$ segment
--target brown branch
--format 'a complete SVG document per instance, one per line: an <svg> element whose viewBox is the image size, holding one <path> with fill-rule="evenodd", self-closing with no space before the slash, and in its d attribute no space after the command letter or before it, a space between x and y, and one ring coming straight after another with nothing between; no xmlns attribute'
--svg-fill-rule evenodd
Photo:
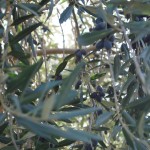
<svg viewBox="0 0 150 150"><path fill-rule="evenodd" d="M65 48L66 49L58 48L50 48L52 49L47 49L45 50L47 55L52 54L63 54L64 50L65 52L65 54L71 54L75 52L76 52L77 49ZM88 52L89 52L95 49L95 46L92 46L84 49ZM43 55L43 51L42 50L38 50L40 51L37 51L37 55L39 56Z"/></svg>

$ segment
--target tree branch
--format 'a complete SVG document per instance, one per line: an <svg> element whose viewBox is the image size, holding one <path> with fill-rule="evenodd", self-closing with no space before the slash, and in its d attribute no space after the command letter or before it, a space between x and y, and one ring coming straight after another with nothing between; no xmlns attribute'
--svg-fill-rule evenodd
<svg viewBox="0 0 150 150"><path fill-rule="evenodd" d="M64 48L66 49L60 48L52 48L48 49L45 49L47 55L52 54L63 54L64 50L65 52L65 54L74 54L72 53L76 52L77 49L73 48ZM85 48L86 51L89 52L95 50L95 46L91 46L87 48ZM43 50L39 50L38 52L37 50L37 55L39 56L43 55Z"/></svg>

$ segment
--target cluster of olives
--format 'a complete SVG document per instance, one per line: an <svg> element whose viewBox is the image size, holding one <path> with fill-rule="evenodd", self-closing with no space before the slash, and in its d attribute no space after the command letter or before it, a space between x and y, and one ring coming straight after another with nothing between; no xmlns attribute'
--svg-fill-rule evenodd
<svg viewBox="0 0 150 150"><path fill-rule="evenodd" d="M96 91L97 92L94 92L89 96L99 102L101 102L102 98L106 95L105 94L101 86L97 86Z"/></svg>
<svg viewBox="0 0 150 150"><path fill-rule="evenodd" d="M108 35L105 39L104 37L100 42L99 40L96 44L96 49L99 50L103 48L104 48L109 51L110 51L113 46L114 41L115 39L114 35L110 34L112 35ZM104 21L103 20L103 19L99 17L99 19L98 17L95 21L95 27L89 30L92 31L99 31L103 30L107 28L111 28L111 26L107 23Z"/></svg>
<svg viewBox="0 0 150 150"><path fill-rule="evenodd" d="M85 57L86 53L86 52L83 48L82 50L78 49L75 53L76 59L75 58L75 63L77 63L81 61L83 57L83 54Z"/></svg>

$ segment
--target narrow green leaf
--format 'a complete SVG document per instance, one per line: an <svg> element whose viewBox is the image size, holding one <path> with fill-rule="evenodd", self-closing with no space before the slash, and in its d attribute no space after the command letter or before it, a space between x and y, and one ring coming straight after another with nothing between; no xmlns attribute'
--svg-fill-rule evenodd
<svg viewBox="0 0 150 150"><path fill-rule="evenodd" d="M114 76L116 82L120 73L121 64L120 60L120 56L118 55L116 55L114 59L114 68L113 66L114 70Z"/></svg>
<svg viewBox="0 0 150 150"><path fill-rule="evenodd" d="M129 13L139 15L149 15L150 14L150 10L149 7L150 9L150 4L144 4L140 2L129 2L127 6L127 7L124 8L125 13Z"/></svg>
<svg viewBox="0 0 150 150"><path fill-rule="evenodd" d="M146 21L139 21L141 22L134 21L127 23L126 23L123 25L127 28L131 30L130 31L136 35L133 41L132 40L133 43L137 41L142 39L146 35L150 33L150 27L149 29L150 23L150 21L148 20Z"/></svg>
<svg viewBox="0 0 150 150"><path fill-rule="evenodd" d="M107 107L114 107L115 105L115 103L111 101L102 100L101 102L102 104L103 105Z"/></svg>
<svg viewBox="0 0 150 150"><path fill-rule="evenodd" d="M0 134L2 135L5 129L8 128L8 122L4 122L3 124L0 124Z"/></svg>
<svg viewBox="0 0 150 150"><path fill-rule="evenodd" d="M7 116L6 113L2 113L1 111L0 116L0 123L1 125Z"/></svg>
<svg viewBox="0 0 150 150"><path fill-rule="evenodd" d="M136 123L134 119L132 118L128 112L124 111L123 110L122 115L124 119L128 125L129 127L130 125L130 128L134 130L135 128Z"/></svg>
<svg viewBox="0 0 150 150"><path fill-rule="evenodd" d="M86 6L82 7L83 9L84 10L91 15L95 16L96 17L100 17L110 24L110 25L114 26L114 16L111 14L110 14L107 12L106 11L102 6L103 5L99 5L97 6Z"/></svg>
<svg viewBox="0 0 150 150"><path fill-rule="evenodd" d="M91 139L99 141L103 141L103 138L99 135L97 135L83 131L77 130L73 130L75 129L69 128L67 126L66 130L67 129L66 131L70 133L72 135L70 136L77 137L81 140L79 141L87 141L88 143L91 142Z"/></svg>
<svg viewBox="0 0 150 150"><path fill-rule="evenodd" d="M51 82L47 82L40 85L33 91L29 93L22 96L21 99L20 98L22 104L30 103L31 102L37 99L38 98L42 99L44 95L45 96L48 92L48 91L56 86L60 85L62 82L63 81L49 81Z"/></svg>
<svg viewBox="0 0 150 150"><path fill-rule="evenodd" d="M125 107L128 108L135 108L133 107L137 108L142 109L144 105L145 107L150 100L150 97L148 96L144 97L146 98L142 98L134 101L130 103Z"/></svg>
<svg viewBox="0 0 150 150"><path fill-rule="evenodd" d="M78 42L79 44L84 46L92 44L96 41L105 37L108 35L113 33L115 31L112 29L106 29L108 30L97 31L93 31L89 33L85 33L79 36L78 38Z"/></svg>
<svg viewBox="0 0 150 150"><path fill-rule="evenodd" d="M71 54L65 57L64 60L64 61L68 61L75 56L74 52L73 54Z"/></svg>
<svg viewBox="0 0 150 150"><path fill-rule="evenodd" d="M0 23L0 37L1 39L4 35L4 28Z"/></svg>
<svg viewBox="0 0 150 150"><path fill-rule="evenodd" d="M54 2L53 0L48 0L51 2L49 6L49 10L48 15L46 20L48 20L51 15L53 11L53 9L54 5L55 7Z"/></svg>
<svg viewBox="0 0 150 150"><path fill-rule="evenodd" d="M121 130L121 126L114 126L113 130L111 134L111 138L114 140L115 140L117 135Z"/></svg>
<svg viewBox="0 0 150 150"><path fill-rule="evenodd" d="M137 121L137 131L140 138L143 138L144 131L144 127L145 117L146 116L145 112L141 112L139 119Z"/></svg>
<svg viewBox="0 0 150 150"><path fill-rule="evenodd" d="M124 71L126 67L127 68L129 65L129 63L133 60L131 58L127 60L120 68L120 73L121 75Z"/></svg>
<svg viewBox="0 0 150 150"><path fill-rule="evenodd" d="M36 53L33 41L32 35L30 34L27 40L27 42L28 42L30 47L31 47L33 57L36 57Z"/></svg>
<svg viewBox="0 0 150 150"><path fill-rule="evenodd" d="M95 80L100 78L106 75L105 71L104 73L98 73L90 77L91 80Z"/></svg>
<svg viewBox="0 0 150 150"><path fill-rule="evenodd" d="M53 101L50 101L52 111L53 109L56 110L65 105L67 105L71 104L76 101L75 97L76 98L78 93L76 92L78 91L68 90L68 93L65 94L61 93L57 95L55 95L55 97L51 100Z"/></svg>
<svg viewBox="0 0 150 150"><path fill-rule="evenodd" d="M17 149L13 146L6 146L2 148L0 149L2 150L15 150Z"/></svg>
<svg viewBox="0 0 150 150"><path fill-rule="evenodd" d="M133 95L135 90L137 89L139 84L136 82L134 83L133 83L130 85L129 86L127 92L127 96L123 98L122 103L122 107L125 108L126 108L126 105L128 108L128 105Z"/></svg>
<svg viewBox="0 0 150 150"><path fill-rule="evenodd" d="M18 42L23 39L29 34L41 25L43 24L41 23L38 23L34 24L28 27L22 31L17 34L10 42L12 44L14 44Z"/></svg>
<svg viewBox="0 0 150 150"><path fill-rule="evenodd" d="M105 123L112 117L113 113L114 112L104 112L104 113L97 117L96 123L96 127L97 126L101 125Z"/></svg>
<svg viewBox="0 0 150 150"><path fill-rule="evenodd" d="M23 22L33 17L35 15L31 14L29 15L27 15L20 17L13 21L12 25L11 23L12 26L17 25L18 25Z"/></svg>
<svg viewBox="0 0 150 150"><path fill-rule="evenodd" d="M46 124L42 124L28 118L22 117L24 118L20 117L16 117L16 119L18 123L19 124L30 130L37 135L38 135L47 139L51 141L52 143L57 144L56 141L53 140L52 135L57 135L57 132L60 137L63 133L64 132L59 129L51 125Z"/></svg>
<svg viewBox="0 0 150 150"><path fill-rule="evenodd" d="M38 11L41 7L41 6L36 4L30 3L18 3L20 4L15 4L16 7L17 5L17 7L22 9L26 11L28 11L36 16L39 16Z"/></svg>
<svg viewBox="0 0 150 150"><path fill-rule="evenodd" d="M50 114L49 119L53 120L57 119L55 120L66 119L70 119L74 117L87 115L88 114L96 111L100 109L98 108L88 108L84 109L76 110L68 112L63 112L57 113L53 115L51 115Z"/></svg>
<svg viewBox="0 0 150 150"><path fill-rule="evenodd" d="M24 50L23 49L19 43L15 43L10 45L11 46L11 50L13 50L8 54L11 55L16 58L18 59L23 63L27 65L29 65L29 60L28 62L29 55L25 54ZM10 42L12 38L15 38L11 35L8 37L11 37Z"/></svg>
<svg viewBox="0 0 150 150"><path fill-rule="evenodd" d="M134 140L137 150L149 150L150 148L148 142L146 142L144 143L139 140L134 139L136 140Z"/></svg>
<svg viewBox="0 0 150 150"><path fill-rule="evenodd" d="M70 140L77 141L75 140L86 142L90 143L91 139L99 140L98 141L103 139L100 136L85 132L84 131L74 130L70 128L66 128L65 130L61 130L61 129L49 124L47 124L39 123L35 121L28 118L22 117L24 118L20 117L16 117L18 124L19 124L30 130L36 134L40 136L50 140L50 141L52 140L52 136L58 137L62 137L66 138Z"/></svg>
<svg viewBox="0 0 150 150"><path fill-rule="evenodd" d="M125 138L126 140L126 144L127 142L129 146L130 145L133 149L135 148L135 144L133 140L133 137L130 135L129 135L127 131L123 128L122 130ZM134 149L137 150L137 149L138 148Z"/></svg>
<svg viewBox="0 0 150 150"><path fill-rule="evenodd" d="M68 62L69 61L64 61L57 67L56 71L55 76L59 75L64 69L66 66Z"/></svg>
<svg viewBox="0 0 150 150"><path fill-rule="evenodd" d="M30 80L40 68L43 62L43 61L41 58L38 62L32 65L27 67L16 77L10 81L7 85L7 93L13 92L14 90L18 89L22 90L26 87Z"/></svg>
<svg viewBox="0 0 150 150"><path fill-rule="evenodd" d="M71 15L73 9L73 5L69 5L62 13L60 16L59 23L60 21L60 25L61 24L67 20Z"/></svg>
<svg viewBox="0 0 150 150"><path fill-rule="evenodd" d="M11 142L11 138L9 137L3 136L5 135L0 135L0 142L4 144L7 144Z"/></svg>
<svg viewBox="0 0 150 150"><path fill-rule="evenodd" d="M60 90L60 93L57 98L57 103L58 101L57 105L57 108L59 108L65 104L69 103L69 99L66 99L67 95L68 95L70 90L72 86L75 81L76 78L85 64L86 63L82 62L81 63L80 62L72 72L68 78L67 78L63 81L62 86Z"/></svg>
<svg viewBox="0 0 150 150"><path fill-rule="evenodd" d="M121 93L128 88L128 87L135 78L136 77L132 74L129 74L129 75L126 82L124 83L121 89L120 93Z"/></svg>

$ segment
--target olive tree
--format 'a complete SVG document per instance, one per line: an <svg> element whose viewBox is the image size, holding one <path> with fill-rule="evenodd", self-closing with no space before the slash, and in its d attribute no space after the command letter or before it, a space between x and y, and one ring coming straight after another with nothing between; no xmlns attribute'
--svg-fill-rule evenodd
<svg viewBox="0 0 150 150"><path fill-rule="evenodd" d="M150 58L149 54L150 48L150 0L101 0L97 1L75 0L66 1L40 0L0 0L0 87L0 149L5 150L20 150L33 149L38 150L73 149L86 150L125 149L146 150L150 149L150 62ZM64 39L68 33L64 32L66 27L62 25L68 22L72 25L71 38ZM59 31L53 25L55 20L58 20ZM57 32L61 34L60 38L56 37ZM62 47L58 47L61 42ZM67 42L70 47L66 46Z"/></svg>

